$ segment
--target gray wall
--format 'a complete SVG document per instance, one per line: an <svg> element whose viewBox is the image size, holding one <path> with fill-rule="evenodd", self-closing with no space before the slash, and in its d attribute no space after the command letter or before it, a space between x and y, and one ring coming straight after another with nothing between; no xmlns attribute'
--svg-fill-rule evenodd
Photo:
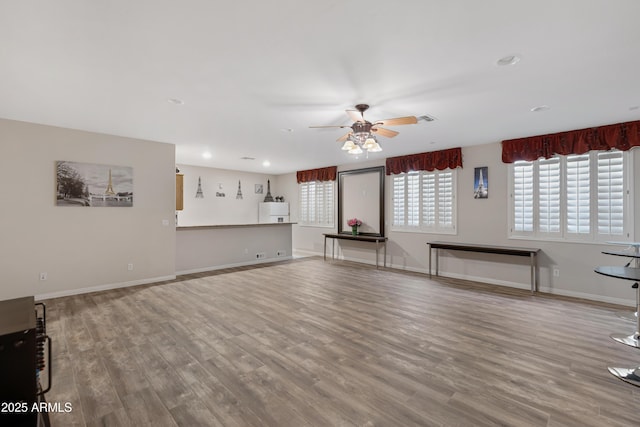
<svg viewBox="0 0 640 427"><path fill-rule="evenodd" d="M386 182L386 212L388 244L387 255L387 264L397 268L420 272L427 272L428 264L426 243L434 240L541 248L543 252L540 258L540 291L630 305L635 304L635 294L628 282L605 277L594 273L593 268L599 265L623 265L627 260L600 254L607 245L599 244L556 242L514 239L508 239L508 165L501 163L501 145L496 143L468 147L463 149L464 167L458 171L457 191L458 215L458 235L444 235L389 231L392 215L390 178ZM441 258L440 268L443 275L529 289L529 275L528 260L517 257L476 254L460 252L450 252ZM321 254L323 249L323 233L332 230L295 225L292 233L294 253L307 254ZM341 241L340 257L373 264L375 251L365 245ZM489 166L489 199L474 199L472 186L474 167ZM295 173L279 176L278 185L291 202L292 222L297 220L298 199ZM640 173L635 173L632 189L635 206L634 230L640 230ZM385 163L381 160L377 162L355 163L339 166L339 170L357 169ZM640 156L636 151L633 161L634 171L640 171ZM551 271L555 265L560 271L560 276L554 278Z"/></svg>
<svg viewBox="0 0 640 427"><path fill-rule="evenodd" d="M2 205L0 219L0 300L30 295L52 296L76 293L88 290L140 284L175 277L175 149L172 145L0 119L0 181L2 185ZM133 167L134 195L134 207L90 208L56 206L55 165L56 160L129 166ZM47 272L47 281L39 281L40 272ZM128 263L135 265L132 271L127 270Z"/></svg>

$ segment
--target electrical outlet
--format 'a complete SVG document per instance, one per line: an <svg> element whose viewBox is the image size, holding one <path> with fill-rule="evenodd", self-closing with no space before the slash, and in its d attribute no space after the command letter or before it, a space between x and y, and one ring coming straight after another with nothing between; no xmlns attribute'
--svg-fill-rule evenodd
<svg viewBox="0 0 640 427"><path fill-rule="evenodd" d="M277 251L277 257L282 257L286 256L286 251L285 250L281 250Z"/></svg>
<svg viewBox="0 0 640 427"><path fill-rule="evenodd" d="M128 263L127 268L128 271L133 271L134 267L133 263Z"/></svg>
<svg viewBox="0 0 640 427"><path fill-rule="evenodd" d="M266 253L262 252L256 254L256 259L262 259L266 258Z"/></svg>
<svg viewBox="0 0 640 427"><path fill-rule="evenodd" d="M553 277L560 277L560 270L557 268L553 268Z"/></svg>
<svg viewBox="0 0 640 427"><path fill-rule="evenodd" d="M40 281L44 281L47 280L47 272L41 272L39 277L40 279Z"/></svg>

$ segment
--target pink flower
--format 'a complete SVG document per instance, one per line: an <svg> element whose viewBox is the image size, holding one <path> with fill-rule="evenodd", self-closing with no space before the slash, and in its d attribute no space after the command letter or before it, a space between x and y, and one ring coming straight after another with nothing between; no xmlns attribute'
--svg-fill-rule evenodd
<svg viewBox="0 0 640 427"><path fill-rule="evenodd" d="M355 226L360 226L362 225L362 221L356 218L352 218L347 221L347 224L352 227Z"/></svg>

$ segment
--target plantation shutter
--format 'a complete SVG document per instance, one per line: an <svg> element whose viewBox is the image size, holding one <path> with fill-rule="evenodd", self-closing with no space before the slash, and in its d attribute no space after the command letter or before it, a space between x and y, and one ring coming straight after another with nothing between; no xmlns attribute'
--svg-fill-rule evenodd
<svg viewBox="0 0 640 427"><path fill-rule="evenodd" d="M567 156L567 222L567 233L587 234L590 233L590 179L589 154L583 155L575 155Z"/></svg>
<svg viewBox="0 0 640 427"><path fill-rule="evenodd" d="M514 163L514 181L512 199L513 197L513 221L514 231L519 232L533 232L533 211L534 198L533 175L533 164L529 162L523 162L519 161Z"/></svg>
<svg viewBox="0 0 640 427"><path fill-rule="evenodd" d="M302 224L308 225L333 226L334 208L334 181L311 181L298 184L300 197L299 204L299 219Z"/></svg>
<svg viewBox="0 0 640 427"><path fill-rule="evenodd" d="M400 175L393 175L393 224L397 226L405 226L405 173Z"/></svg>
<svg viewBox="0 0 640 427"><path fill-rule="evenodd" d="M309 223L309 183L304 183L299 185L300 191L300 221L303 223Z"/></svg>
<svg viewBox="0 0 640 427"><path fill-rule="evenodd" d="M538 211L539 231L545 233L558 233L561 231L560 194L560 158L555 157L547 160L539 160L538 179Z"/></svg>
<svg viewBox="0 0 640 427"><path fill-rule="evenodd" d="M453 228L453 212L454 214L453 205L453 176L452 172L443 172L438 174L438 218L439 226L445 228Z"/></svg>
<svg viewBox="0 0 640 427"><path fill-rule="evenodd" d="M313 181L308 183L309 193L309 210L308 223L316 223L317 214L316 209L317 211L317 200L316 187L316 183L317 182Z"/></svg>
<svg viewBox="0 0 640 427"><path fill-rule="evenodd" d="M419 173L415 172L407 174L407 185L406 198L407 210L406 208L407 216L407 220L405 225L409 226L418 227L420 224L420 178Z"/></svg>
<svg viewBox="0 0 640 427"><path fill-rule="evenodd" d="M422 174L422 224L431 227L435 226L436 222L436 180L434 174Z"/></svg>
<svg viewBox="0 0 640 427"><path fill-rule="evenodd" d="M598 153L597 160L597 233L604 235L622 235L624 231L624 185L623 162L623 153L620 151L610 151L606 152Z"/></svg>

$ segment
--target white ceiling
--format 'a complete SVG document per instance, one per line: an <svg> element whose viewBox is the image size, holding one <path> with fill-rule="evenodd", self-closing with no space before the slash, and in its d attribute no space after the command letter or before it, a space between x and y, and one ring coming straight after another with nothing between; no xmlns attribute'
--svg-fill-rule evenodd
<svg viewBox="0 0 640 427"><path fill-rule="evenodd" d="M177 163L277 174L356 161L334 141L346 131L339 129L308 129L310 125L351 124L344 110L365 102L372 106L365 116L369 120L429 114L438 120L394 128L401 133L393 139L380 139L384 151L369 158L382 158L640 119L640 1L636 0L465 0L327 0L321 1L281 0L260 1L170 0L25 0L0 2L0 117L177 144ZM523 58L517 65L497 67L496 60L515 53ZM551 110L534 113L529 109L546 104ZM171 98L183 100L183 106L167 102ZM205 151L211 152L211 160L201 157Z"/></svg>

